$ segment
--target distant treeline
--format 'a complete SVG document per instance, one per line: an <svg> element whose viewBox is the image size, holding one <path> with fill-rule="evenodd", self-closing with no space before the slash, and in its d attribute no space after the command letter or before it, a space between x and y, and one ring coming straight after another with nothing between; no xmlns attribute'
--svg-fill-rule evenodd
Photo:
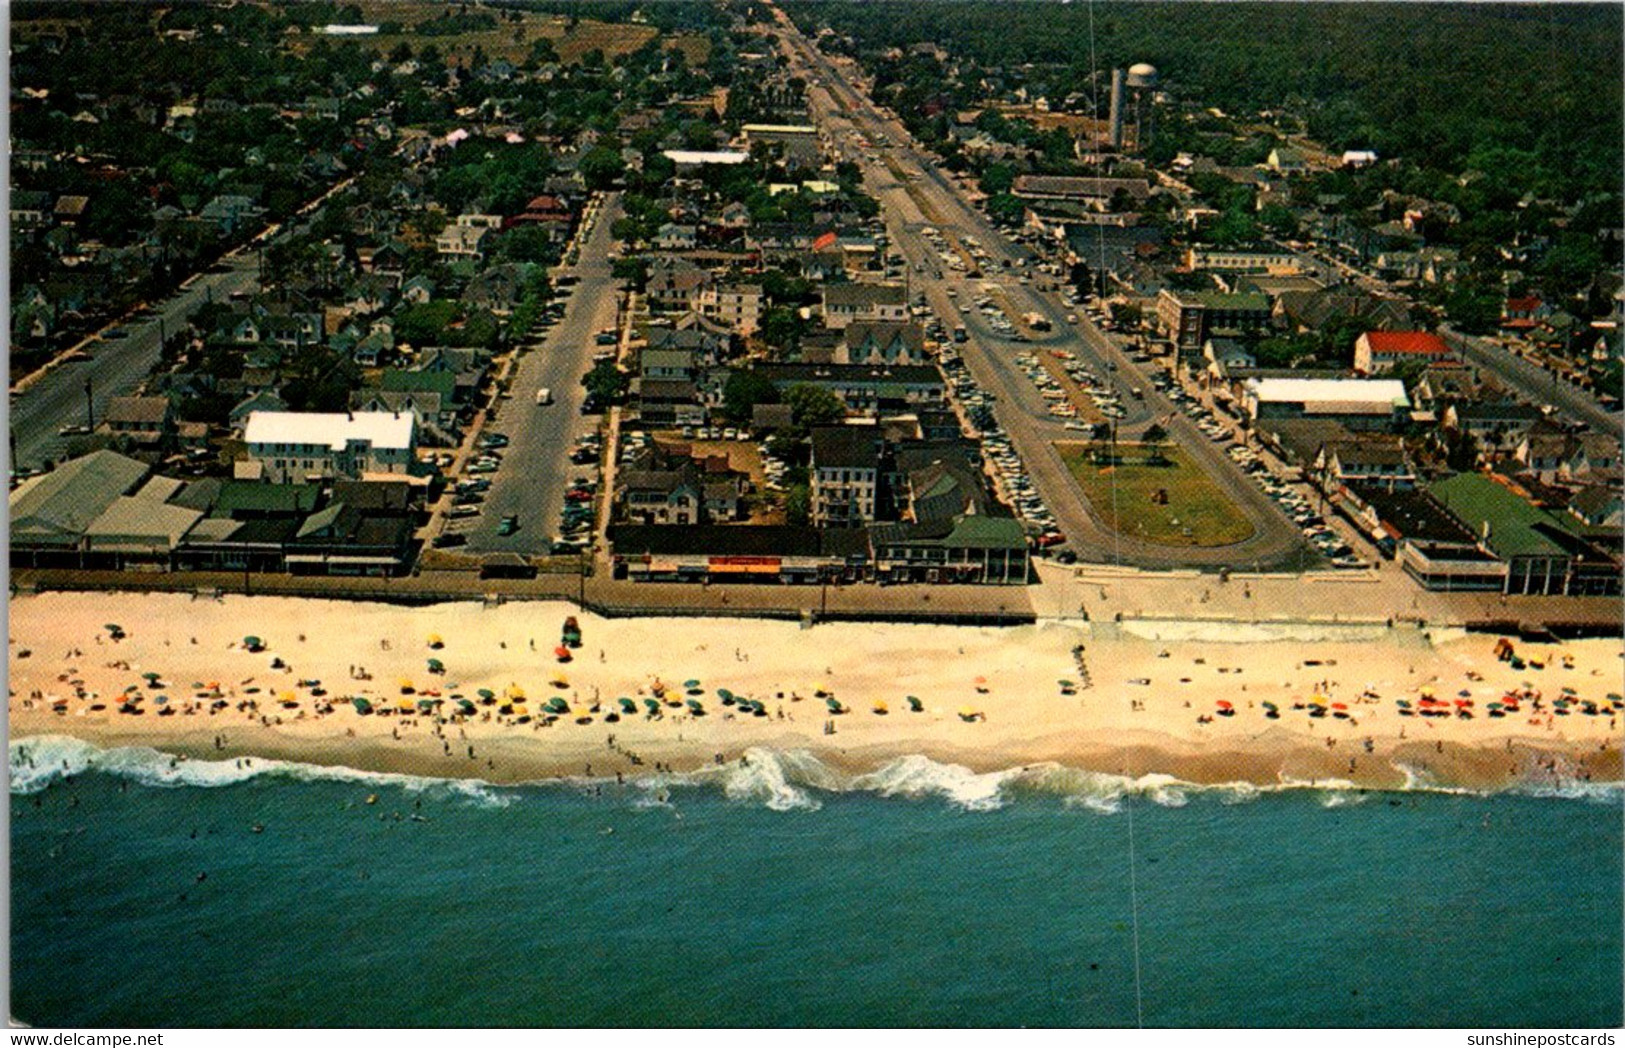
<svg viewBox="0 0 1625 1048"><path fill-rule="evenodd" d="M797 0L786 8L805 30L824 25L857 41L859 51L932 42L985 68L1037 63L1029 75L1052 91L1088 90L1091 69L1152 62L1178 98L1246 112L1285 106L1307 118L1309 132L1335 148L1374 148L1384 155L1408 157L1421 165L1456 172L1474 167L1477 158L1511 149L1526 163L1530 188L1566 195L1619 188L1622 177L1622 30L1621 4L1271 3L1109 2L1058 4L910 0L865 4L841 0Z"/></svg>

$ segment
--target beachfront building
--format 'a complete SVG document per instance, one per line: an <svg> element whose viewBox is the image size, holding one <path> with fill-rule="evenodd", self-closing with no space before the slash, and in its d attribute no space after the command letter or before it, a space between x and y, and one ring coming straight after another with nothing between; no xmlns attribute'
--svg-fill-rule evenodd
<svg viewBox="0 0 1625 1048"><path fill-rule="evenodd" d="M811 583L822 581L857 581L871 573L868 534L864 528L824 528L784 525L700 525L685 527L628 524L611 526L607 533L613 550L612 565L614 577L650 581Z"/></svg>
<svg viewBox="0 0 1625 1048"><path fill-rule="evenodd" d="M1508 480L1491 474L1465 473L1432 483L1428 490L1435 500L1507 567L1504 593L1546 595L1619 595L1621 591L1621 566L1617 557L1575 533L1566 517L1550 514L1534 504Z"/></svg>
<svg viewBox="0 0 1625 1048"><path fill-rule="evenodd" d="M1350 430L1374 430L1391 428L1403 420L1410 406L1403 381L1395 379L1340 379L1258 378L1246 380L1242 389L1242 405L1249 418L1260 423L1288 419L1327 419L1337 421Z"/></svg>
<svg viewBox="0 0 1625 1048"><path fill-rule="evenodd" d="M134 492L149 475L150 466L110 450L100 450L69 461L47 473L27 480L10 493L10 562L13 567L80 567L86 530L119 499Z"/></svg>
<svg viewBox="0 0 1625 1048"><path fill-rule="evenodd" d="M811 522L820 527L843 527L859 525L874 520L884 442L876 429L865 426L834 426L817 428L812 432L810 472Z"/></svg>
<svg viewBox="0 0 1625 1048"><path fill-rule="evenodd" d="M256 412L250 415L243 434L250 461L260 464L268 481L277 482L336 478L360 479L369 474L406 474L414 460L416 444L415 416L411 413L359 412L340 413Z"/></svg>
<svg viewBox="0 0 1625 1048"><path fill-rule="evenodd" d="M895 582L1026 584L1029 574L1029 545L1021 523L1014 518L964 514L945 519L875 525L869 529L879 579Z"/></svg>

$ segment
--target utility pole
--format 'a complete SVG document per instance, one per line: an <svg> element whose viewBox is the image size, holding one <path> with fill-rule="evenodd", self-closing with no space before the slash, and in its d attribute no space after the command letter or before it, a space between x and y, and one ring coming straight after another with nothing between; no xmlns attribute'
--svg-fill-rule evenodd
<svg viewBox="0 0 1625 1048"><path fill-rule="evenodd" d="M84 390L86 397L87 420L86 424L89 429L94 429L93 410L92 380L87 377L84 383Z"/></svg>

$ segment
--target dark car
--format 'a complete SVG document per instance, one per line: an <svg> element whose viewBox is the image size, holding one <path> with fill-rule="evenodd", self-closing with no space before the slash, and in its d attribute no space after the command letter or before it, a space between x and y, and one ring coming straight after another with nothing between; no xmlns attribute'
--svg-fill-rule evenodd
<svg viewBox="0 0 1625 1048"><path fill-rule="evenodd" d="M447 548L465 545L468 540L463 533L448 532L436 536L432 541L431 545L435 548Z"/></svg>

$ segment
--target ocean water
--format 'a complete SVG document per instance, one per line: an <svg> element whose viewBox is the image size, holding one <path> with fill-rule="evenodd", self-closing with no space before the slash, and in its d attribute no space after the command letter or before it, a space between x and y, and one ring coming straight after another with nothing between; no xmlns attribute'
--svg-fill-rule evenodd
<svg viewBox="0 0 1625 1048"><path fill-rule="evenodd" d="M803 755L755 753L749 767L632 786L586 783L493 787L267 763L180 762L148 750L102 751L67 739L12 743L12 986L15 1017L38 1026L624 1025L1443 1026L1620 1026L1622 1019L1621 800L1617 789L1486 796L1423 790L1365 793L1347 788L1200 789L1156 777L1135 782L1051 767L982 776L915 757L850 781Z"/></svg>

